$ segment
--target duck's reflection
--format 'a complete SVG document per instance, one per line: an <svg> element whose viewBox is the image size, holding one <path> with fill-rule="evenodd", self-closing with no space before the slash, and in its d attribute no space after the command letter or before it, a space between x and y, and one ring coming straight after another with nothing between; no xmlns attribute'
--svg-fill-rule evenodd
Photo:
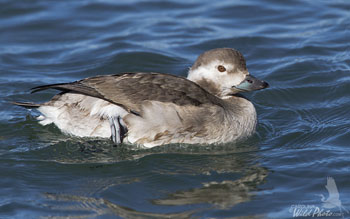
<svg viewBox="0 0 350 219"><path fill-rule="evenodd" d="M237 204L250 201L254 196L258 190L258 186L264 183L269 171L258 163L260 159L256 147L244 145L239 147L225 146L216 146L211 148L203 149L193 146L182 148L178 145L176 146L165 147L149 150L139 150L132 152L129 151L128 159L131 157L137 158L137 161L141 166L148 162L165 163L165 165L155 165L149 169L149 174L140 175L135 175L127 179L123 176L115 176L103 178L93 178L89 181L84 182L79 191L75 190L72 195L63 194L46 194L47 198L58 201L75 203L73 208L77 211L94 212L87 217L110 214L114 214L125 218L146 217L164 217L187 218L194 214L197 215L204 210L202 204L209 204L212 208L227 209L231 209ZM128 184L141 183L146 180L145 175L149 176L153 174L159 176L185 178L197 181L196 186L187 186L179 185L179 188L187 188L173 192L167 192L167 185L163 184L165 182L155 182L155 187L159 187L159 192L156 196L162 198L154 198L144 205L154 204L154 209L164 208L166 205L168 210L162 212L177 212L173 213L161 214L154 210L157 213L146 212L115 204L117 199L98 198L109 192L115 192L119 190L119 186L128 186ZM64 211L67 206L65 203L59 207ZM185 209L178 213L178 207ZM142 200L145 197L138 197ZM192 205L197 207L188 207Z"/></svg>
<svg viewBox="0 0 350 219"><path fill-rule="evenodd" d="M202 187L187 190L183 191L178 191L174 193L170 194L165 198L154 200L153 199L153 203L159 205L178 205L197 204L206 203L214 205L219 208L226 209L230 208L240 203L249 201L252 197L257 189L257 186L263 182L267 175L268 171L264 168L256 166L249 172L244 176L238 179L234 180L214 181L203 183Z"/></svg>
<svg viewBox="0 0 350 219"><path fill-rule="evenodd" d="M201 165L191 165L190 169L196 174L210 174L214 175L219 174L225 174L228 176L223 180L212 180L205 182L199 187L172 193L163 198L154 200L152 202L157 205L177 205L200 204L206 203L214 205L214 207L226 209L231 208L237 204L249 201L257 190L257 187L263 183L268 174L268 170L256 163L258 158L255 153L230 153L232 154L209 156L205 157Z"/></svg>
<svg viewBox="0 0 350 219"><path fill-rule="evenodd" d="M55 210L59 210L64 211L67 218L92 218L111 215L116 215L122 218L185 218L190 218L195 211L188 211L177 213L173 213L165 214L146 212L138 211L134 209L126 207L121 206L113 203L105 199L101 198L88 197L72 195L54 194L50 194L48 193L44 195L47 198L55 201L64 202L75 203L74 205L57 207L51 207ZM68 216L66 213L70 211L74 213Z"/></svg>

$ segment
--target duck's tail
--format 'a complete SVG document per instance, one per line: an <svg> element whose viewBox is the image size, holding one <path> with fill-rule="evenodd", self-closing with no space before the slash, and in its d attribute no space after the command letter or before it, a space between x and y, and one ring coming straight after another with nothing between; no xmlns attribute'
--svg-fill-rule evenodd
<svg viewBox="0 0 350 219"><path fill-rule="evenodd" d="M23 107L30 109L34 108L38 108L38 107L42 106L42 104L38 104L30 102L18 102L12 101L11 104L12 104Z"/></svg>

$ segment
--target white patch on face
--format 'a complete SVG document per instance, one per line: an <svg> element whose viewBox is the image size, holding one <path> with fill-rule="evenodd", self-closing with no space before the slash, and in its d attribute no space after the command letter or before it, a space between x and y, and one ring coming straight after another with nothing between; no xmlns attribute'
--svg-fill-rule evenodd
<svg viewBox="0 0 350 219"><path fill-rule="evenodd" d="M214 83L221 91L221 96L225 96L232 93L232 87L238 85L246 78L247 72L238 71L232 72L234 68L233 64L227 63L217 60L216 60L204 66L201 66L195 69L190 69L187 79L196 82L205 79ZM221 72L218 69L219 64L225 67L227 71Z"/></svg>

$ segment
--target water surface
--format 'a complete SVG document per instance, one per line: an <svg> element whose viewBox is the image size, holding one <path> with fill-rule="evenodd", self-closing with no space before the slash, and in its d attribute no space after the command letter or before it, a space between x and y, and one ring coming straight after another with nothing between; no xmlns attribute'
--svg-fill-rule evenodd
<svg viewBox="0 0 350 219"><path fill-rule="evenodd" d="M229 218L243 216L262 218L291 218L297 210L329 210L334 218L339 218L340 208L324 209L321 194L328 198L327 176L335 179L345 218L350 216L345 210L350 211L350 148L350 60L349 45L350 3L346 1L278 1L274 0L224 1L107 1L19 1L1 0L0 5L0 130L0 216L9 218L64 217L88 218L95 217L147 218L170 217ZM171 145L146 150L131 146L113 147L108 140L78 138L64 135L53 125L42 127L34 118L39 114L9 104L9 101L45 101L57 92L49 90L31 95L28 91L31 87L52 83L72 81L95 75L112 74L129 71L162 72L183 76L199 54L209 49L220 47L236 48L245 55L250 73L269 82L271 88L245 95L255 104L260 122L256 134L246 141L238 144L201 146Z"/></svg>

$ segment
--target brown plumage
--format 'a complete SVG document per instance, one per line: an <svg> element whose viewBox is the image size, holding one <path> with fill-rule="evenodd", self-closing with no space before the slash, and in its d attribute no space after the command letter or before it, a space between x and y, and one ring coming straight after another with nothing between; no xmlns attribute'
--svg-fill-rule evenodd
<svg viewBox="0 0 350 219"><path fill-rule="evenodd" d="M182 77L167 74L153 73L125 73L121 74L96 76L73 82L47 85L32 88L32 93L48 89L55 89L67 92L74 92L102 99L122 107L129 112L140 113L142 103L146 100L151 101L168 102L176 104L181 106L186 105L191 105L198 106L206 103L220 105L222 104L222 100L207 91L195 83Z"/></svg>

